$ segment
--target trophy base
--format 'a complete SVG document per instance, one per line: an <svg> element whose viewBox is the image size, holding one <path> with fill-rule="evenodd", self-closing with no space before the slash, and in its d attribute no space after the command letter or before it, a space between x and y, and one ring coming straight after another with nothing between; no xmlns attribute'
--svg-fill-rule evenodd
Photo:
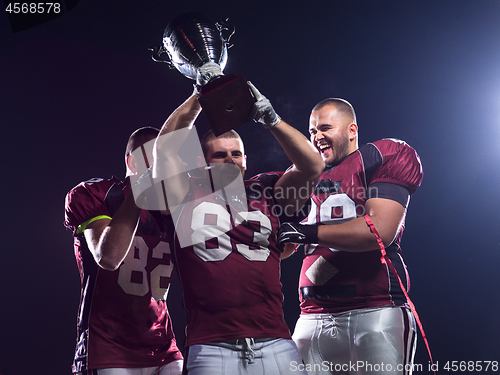
<svg viewBox="0 0 500 375"><path fill-rule="evenodd" d="M240 126L251 120L250 116L253 105L256 100L252 94L244 77L233 73L229 73L216 79L201 87L200 94L198 100L206 116L210 126L215 135L218 136L230 130Z"/></svg>

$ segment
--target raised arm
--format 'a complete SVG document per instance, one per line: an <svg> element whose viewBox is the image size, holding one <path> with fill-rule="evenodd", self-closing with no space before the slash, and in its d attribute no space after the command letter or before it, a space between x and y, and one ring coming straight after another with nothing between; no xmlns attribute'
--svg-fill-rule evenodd
<svg viewBox="0 0 500 375"><path fill-rule="evenodd" d="M194 92L190 97L175 110L167 119L160 130L159 137L177 130L185 128L192 128L196 119L201 111L201 107L197 99L197 96ZM174 147L177 146L176 153L181 145L173 145Z"/></svg>
<svg viewBox="0 0 500 375"><path fill-rule="evenodd" d="M281 120L274 128L270 129L271 133L274 135L293 164L277 182L274 188L275 197L277 201L285 211L285 214L290 215L300 209L308 200L320 176L324 169L324 163L319 153L306 137L296 129Z"/></svg>
<svg viewBox="0 0 500 375"><path fill-rule="evenodd" d="M318 151L303 134L283 121L276 113L268 99L263 96L250 82L249 85L257 100L254 106L252 117L257 121L263 124L274 136L278 141L288 157L293 164L278 181L274 188L274 194L277 201L288 215L292 214L301 208L309 198L320 176L324 169L325 165Z"/></svg>
<svg viewBox="0 0 500 375"><path fill-rule="evenodd" d="M178 153L180 148L188 137L195 121L202 109L197 99L199 87L209 82L214 78L223 74L219 65L212 62L208 62L199 68L197 72L197 84L195 87L195 92L170 115L163 126L156 141L153 152L154 156L153 177L154 181L161 181L161 188L166 199L165 203L167 208L162 214L170 214L170 209L178 205L183 201L189 190L188 176L185 169L185 165ZM187 145L187 147L200 145L198 140L192 145Z"/></svg>
<svg viewBox="0 0 500 375"><path fill-rule="evenodd" d="M189 190L188 176L186 172L184 163L178 153L181 146L186 139L190 130L193 128L195 121L201 111L201 107L198 102L197 97L194 93L170 115L164 124L155 143L153 153L154 157L153 172L153 179L160 182L155 186L164 190L164 195L167 199L166 204L167 209L161 213L166 214L170 214L170 208L178 205L183 201Z"/></svg>

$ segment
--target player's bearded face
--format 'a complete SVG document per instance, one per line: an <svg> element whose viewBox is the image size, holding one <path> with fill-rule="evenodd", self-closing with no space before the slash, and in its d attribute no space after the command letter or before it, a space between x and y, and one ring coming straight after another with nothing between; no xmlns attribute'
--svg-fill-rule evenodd
<svg viewBox="0 0 500 375"><path fill-rule="evenodd" d="M349 122L331 106L325 106L319 110L312 112L310 119L310 125L309 129L310 133L311 141L320 153L327 166L335 166L351 152L348 128Z"/></svg>

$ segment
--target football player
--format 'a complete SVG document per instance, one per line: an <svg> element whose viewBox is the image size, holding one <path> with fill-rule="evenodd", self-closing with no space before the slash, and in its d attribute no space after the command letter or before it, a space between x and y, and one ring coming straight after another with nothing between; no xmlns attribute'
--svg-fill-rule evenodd
<svg viewBox="0 0 500 375"><path fill-rule="evenodd" d="M250 86L256 98L252 117L264 125L278 141L294 165L285 172L264 173L244 182L246 159L242 140L234 130L217 137L211 131L202 138L197 164L205 176L198 178L190 177L185 170L185 162L178 154L184 130L191 129L201 109L195 94L182 104L167 120L157 140L154 169L155 180L162 177L167 170L169 177L164 180L169 211L176 222L176 239L175 256L183 289L184 302L188 317L185 360L185 369L189 375L305 373L300 355L292 340L283 316L280 277L280 252L277 247L276 233L282 220L280 216L283 212L292 213L308 200L308 194L294 194L301 188L310 193L323 169L323 163L319 154L303 134L281 120L269 102L254 86ZM210 66L203 66L200 73L210 76ZM218 66L212 66L216 74L220 74Z"/></svg>
<svg viewBox="0 0 500 375"><path fill-rule="evenodd" d="M114 176L110 179L94 178L76 186L66 195L65 226L73 231L75 253L81 279L81 297L77 323L77 343L72 369L75 374L114 375L180 375L182 370L182 356L176 344L166 304L166 298L173 266L171 259L170 243L173 231L173 224L137 206L130 188L130 177L144 174L148 161L152 163L152 144L159 131L155 128L147 127L136 130L130 137L126 149L126 178L122 182ZM148 141L151 146L148 151L144 146Z"/></svg>
<svg viewBox="0 0 500 375"><path fill-rule="evenodd" d="M286 243L285 256L291 254L295 248L291 244L304 244L304 256L299 282L301 314L295 328L293 337L311 374L370 374L374 373L405 374L411 368L416 342L414 317L409 307L406 293L409 287L408 273L401 254L400 243L410 196L416 191L422 181L422 167L416 151L403 141L392 139L384 139L358 147L358 127L353 106L343 99L334 98L321 101L311 111L309 129L311 140L319 151L326 165L312 196L309 216L301 224L285 223L280 229L278 236L281 245ZM332 366L313 366L325 362Z"/></svg>

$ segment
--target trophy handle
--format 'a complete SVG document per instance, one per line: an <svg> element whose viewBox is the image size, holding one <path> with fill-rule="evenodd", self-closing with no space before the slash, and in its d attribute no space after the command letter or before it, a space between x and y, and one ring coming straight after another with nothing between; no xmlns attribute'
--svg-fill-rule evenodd
<svg viewBox="0 0 500 375"><path fill-rule="evenodd" d="M227 22L230 19L228 18L224 21L217 21L215 24L221 35L225 44L226 44L227 48L230 48L234 45L229 43L229 41L232 36L235 32L235 28ZM224 32L228 33L228 34L227 38L224 34Z"/></svg>
<svg viewBox="0 0 500 375"><path fill-rule="evenodd" d="M152 59L156 62L162 62L168 64L170 68L175 68L174 64L171 62L170 57L167 52L163 45L155 45L147 49L151 51L152 51ZM162 57L161 55L165 52L167 57Z"/></svg>

